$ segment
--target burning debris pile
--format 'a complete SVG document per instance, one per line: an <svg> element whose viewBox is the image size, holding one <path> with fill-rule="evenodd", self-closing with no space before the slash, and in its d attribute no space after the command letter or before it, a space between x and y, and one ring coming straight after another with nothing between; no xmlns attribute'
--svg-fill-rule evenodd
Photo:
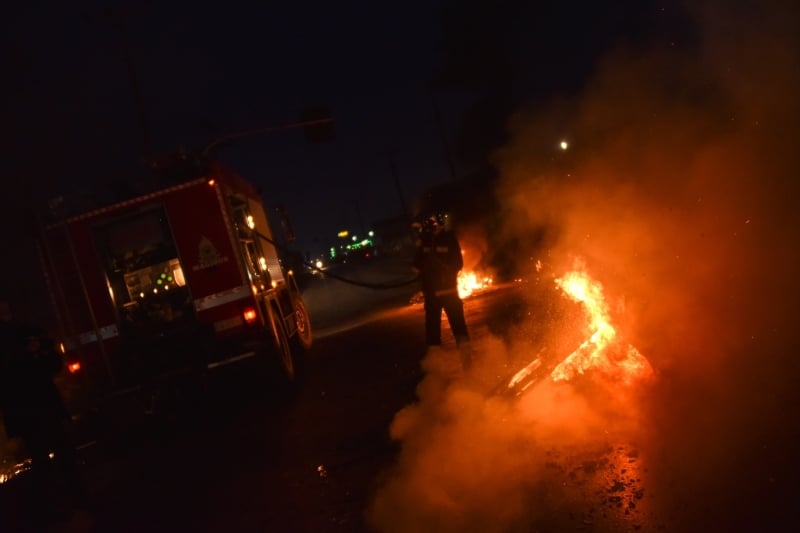
<svg viewBox="0 0 800 533"><path fill-rule="evenodd" d="M637 378L652 377L653 370L646 358L632 345L625 345L617 337L617 332L610 320L608 307L604 298L601 284L591 279L582 264L578 268L555 280L557 285L572 299L583 304L590 321L591 336L554 369L550 376L556 381L567 380L590 369L596 369L609 375L624 383L628 383Z"/></svg>
<svg viewBox="0 0 800 533"><path fill-rule="evenodd" d="M608 305L603 294L603 285L590 276L583 261L576 260L573 269L555 279L555 284L568 298L583 305L588 324L588 337L571 353L555 365L550 374L551 379L556 382L570 380L585 373L598 372L610 381L626 385L630 385L637 381L654 377L654 371L648 360L633 346L625 343L619 338L616 328L612 325ZM507 384L507 389L518 395L522 393L535 382L538 377L537 371L543 366L542 351L535 358L512 377Z"/></svg>

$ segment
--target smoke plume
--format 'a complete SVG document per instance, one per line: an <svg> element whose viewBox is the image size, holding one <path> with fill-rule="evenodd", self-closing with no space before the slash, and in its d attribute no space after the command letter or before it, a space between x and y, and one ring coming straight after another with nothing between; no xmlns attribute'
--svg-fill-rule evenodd
<svg viewBox="0 0 800 533"><path fill-rule="evenodd" d="M634 390L562 386L543 379L515 400L492 394L487 384L509 364L533 359L537 354L523 338L509 344L487 337L476 347L477 367L461 381L448 381L448 364L439 356L428 356L417 402L397 414L391 433L403 446L396 466L387 473L370 509L370 522L379 531L555 531L565 524L613 528L610 518L602 523L599 510L607 500L575 480L575 472L591 477L591 461L576 459L583 468L565 472L563 457L614 457L613 443L630 443L627 469L647 465L636 475L638 508L629 505L627 527L647 525L674 530L778 529L789 518L798 462L791 453L800 434L791 407L797 399L797 286L800 221L797 211L800 119L800 69L796 28L800 11L787 2L729 5L710 1L694 11L699 43L676 42L645 51L620 47L603 61L581 97L520 110L512 120L513 142L495 156L504 180L496 193L506 213L502 237L509 247L538 231L545 235L537 249L521 250L541 260L542 273L526 261L519 274L548 283L580 259L604 288L619 332L651 362L659 379ZM573 314L540 315L550 350L575 332L566 322ZM543 309L559 306L540 286L529 294L531 307Z"/></svg>

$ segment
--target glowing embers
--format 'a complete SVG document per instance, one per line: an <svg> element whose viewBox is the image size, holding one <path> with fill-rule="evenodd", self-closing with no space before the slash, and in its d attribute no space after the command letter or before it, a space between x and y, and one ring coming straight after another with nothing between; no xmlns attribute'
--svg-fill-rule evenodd
<svg viewBox="0 0 800 533"><path fill-rule="evenodd" d="M653 371L646 358L633 345L626 345L617 338L617 333L610 321L608 306L603 295L602 285L591 278L581 264L576 269L557 279L556 284L572 299L583 304L589 323L590 336L572 353L550 372L554 381L568 380L591 369L598 370L618 380L629 383L636 379L651 376Z"/></svg>

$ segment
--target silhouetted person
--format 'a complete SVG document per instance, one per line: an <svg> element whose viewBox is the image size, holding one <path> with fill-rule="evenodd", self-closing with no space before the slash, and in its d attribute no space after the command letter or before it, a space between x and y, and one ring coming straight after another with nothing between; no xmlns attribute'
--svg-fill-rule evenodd
<svg viewBox="0 0 800 533"><path fill-rule="evenodd" d="M419 276L424 300L426 345L430 348L441 346L441 317L443 309L462 356L462 363L465 368L470 364L468 345L469 338L463 310L463 304L458 293L457 275L463 267L463 259L459 242L455 234L446 227L442 216L435 215L429 217L422 222L413 265Z"/></svg>
<svg viewBox="0 0 800 533"><path fill-rule="evenodd" d="M74 447L67 429L70 420L65 404L53 379L62 367L62 358L55 350L52 342L41 329L15 322L12 318L8 302L0 299L0 410L3 414L5 430L9 438L17 438L21 440L31 460L31 473L36 501L42 503L42 509L31 509L34 513L52 508L50 498L55 495L51 489L60 486L66 502L76 507L83 507L87 504L85 489L79 475Z"/></svg>

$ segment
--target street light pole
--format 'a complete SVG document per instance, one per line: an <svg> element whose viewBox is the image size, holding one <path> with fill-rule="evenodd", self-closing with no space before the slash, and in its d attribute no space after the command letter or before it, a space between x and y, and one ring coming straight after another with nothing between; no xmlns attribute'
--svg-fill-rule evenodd
<svg viewBox="0 0 800 533"><path fill-rule="evenodd" d="M333 117L326 117L317 119L307 120L282 125L266 127L238 132L221 137L214 140L205 145L200 152L203 157L207 157L212 151L230 143L236 140L264 135L295 128L306 128L331 124L333 123Z"/></svg>

